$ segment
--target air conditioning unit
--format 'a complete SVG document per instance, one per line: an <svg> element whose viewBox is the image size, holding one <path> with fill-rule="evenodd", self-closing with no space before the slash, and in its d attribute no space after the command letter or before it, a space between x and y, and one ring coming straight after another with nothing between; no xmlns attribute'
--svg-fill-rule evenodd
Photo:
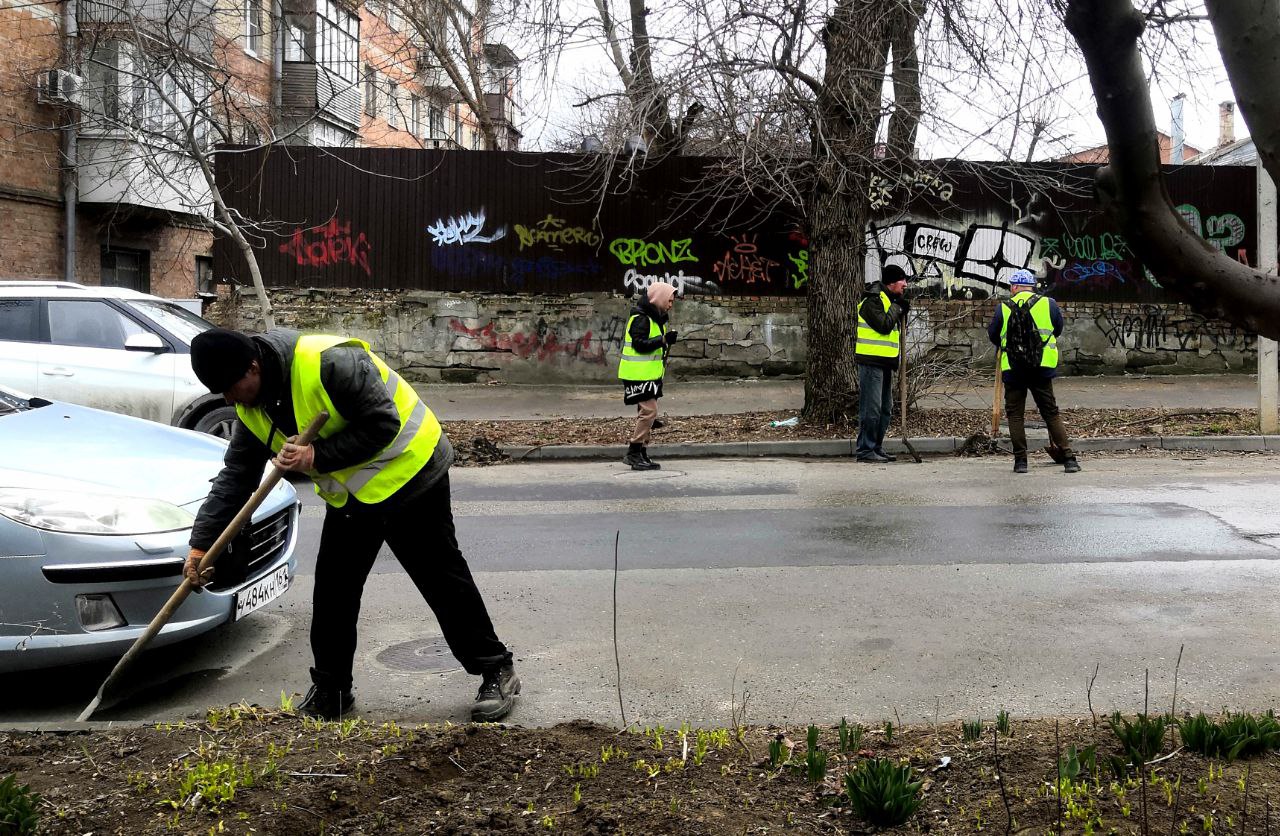
<svg viewBox="0 0 1280 836"><path fill-rule="evenodd" d="M51 69L40 73L37 82L37 101L45 104L76 105L81 104L81 93L84 81L83 77L62 69Z"/></svg>

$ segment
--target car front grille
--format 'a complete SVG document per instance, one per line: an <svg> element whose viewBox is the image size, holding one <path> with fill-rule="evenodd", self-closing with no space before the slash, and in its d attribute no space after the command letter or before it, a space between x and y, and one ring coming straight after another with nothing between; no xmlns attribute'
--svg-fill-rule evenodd
<svg viewBox="0 0 1280 836"><path fill-rule="evenodd" d="M279 556L289 541L293 520L292 507L276 513L249 527L238 535L217 562L211 589L220 590L235 587L265 571Z"/></svg>

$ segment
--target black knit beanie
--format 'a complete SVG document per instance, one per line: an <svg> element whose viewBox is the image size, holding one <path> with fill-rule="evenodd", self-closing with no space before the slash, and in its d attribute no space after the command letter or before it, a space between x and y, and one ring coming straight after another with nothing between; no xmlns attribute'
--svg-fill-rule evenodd
<svg viewBox="0 0 1280 836"><path fill-rule="evenodd" d="M236 331L219 328L212 328L196 335L191 342L191 360L193 371L202 384L213 393L220 394L225 392L244 376L252 363L258 356L258 351L252 339L246 335Z"/></svg>

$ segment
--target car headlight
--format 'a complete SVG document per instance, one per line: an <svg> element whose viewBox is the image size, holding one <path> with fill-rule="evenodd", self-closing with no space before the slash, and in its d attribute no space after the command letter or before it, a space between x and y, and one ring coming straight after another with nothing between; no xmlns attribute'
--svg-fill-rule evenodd
<svg viewBox="0 0 1280 836"><path fill-rule="evenodd" d="M194 520L193 514L171 503L147 498L114 496L105 494L0 487L0 515L33 527L53 531L90 534L135 535L179 530L191 527Z"/></svg>

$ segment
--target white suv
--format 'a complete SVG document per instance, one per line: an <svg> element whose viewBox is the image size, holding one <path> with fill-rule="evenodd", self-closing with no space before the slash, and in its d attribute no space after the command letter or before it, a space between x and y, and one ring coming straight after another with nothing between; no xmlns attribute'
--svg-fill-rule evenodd
<svg viewBox="0 0 1280 836"><path fill-rule="evenodd" d="M0 280L0 384L42 397L103 409L226 437L237 416L219 395L212 395L199 383L190 366L190 340L212 324L172 302L128 289L86 286L65 282Z"/></svg>

